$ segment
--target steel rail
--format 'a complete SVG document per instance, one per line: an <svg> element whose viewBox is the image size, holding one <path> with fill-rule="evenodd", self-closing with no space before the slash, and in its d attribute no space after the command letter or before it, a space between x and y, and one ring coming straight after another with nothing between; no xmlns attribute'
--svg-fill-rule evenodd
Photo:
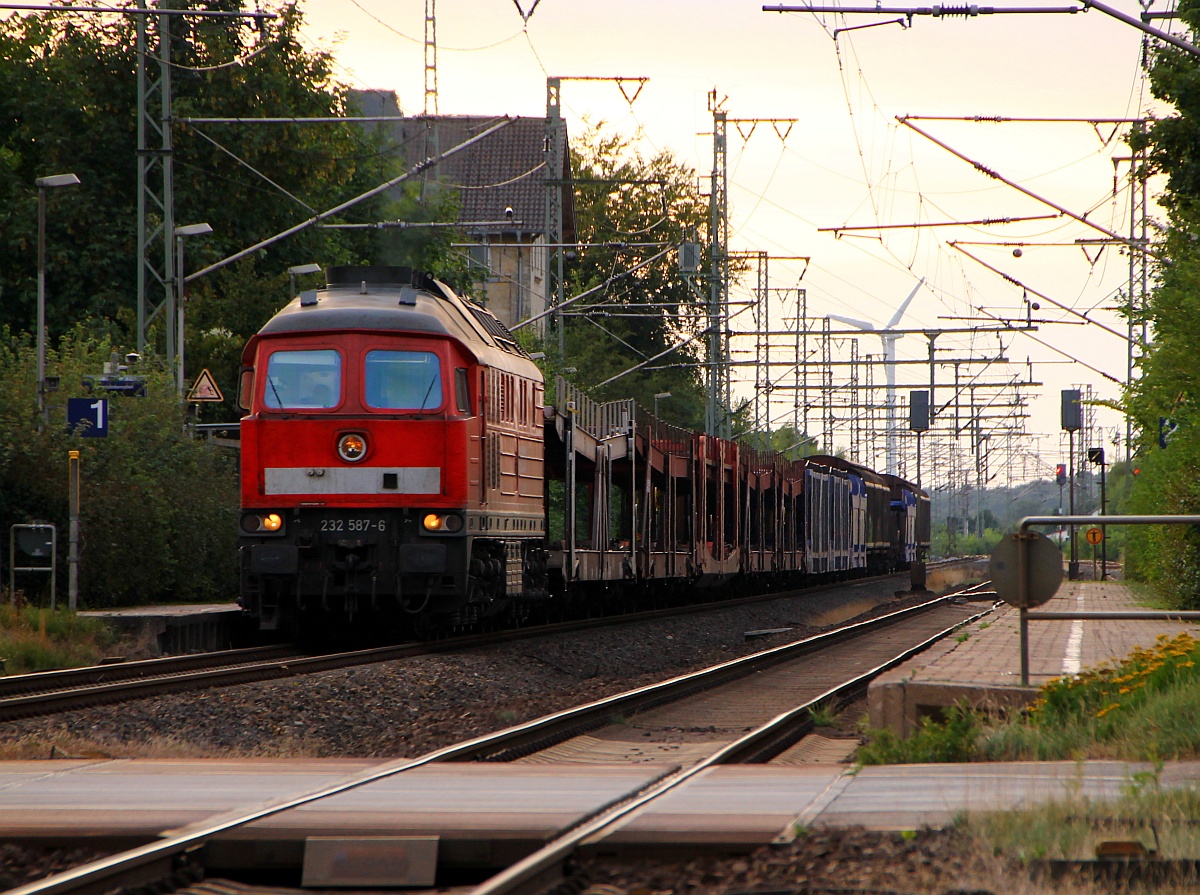
<svg viewBox="0 0 1200 895"><path fill-rule="evenodd" d="M50 714L99 703L108 703L163 693L265 681L343 668L520 641L525 639L571 633L795 597L847 586L845 581L815 587L767 593L729 600L503 630L426 642L415 642L321 655L302 655L290 650L280 658L253 660L254 649L72 669L0 678L0 721ZM855 584L883 581L895 575L858 579ZM246 657L235 665L241 653Z"/></svg>
<svg viewBox="0 0 1200 895"><path fill-rule="evenodd" d="M188 866L190 852L210 838L261 819L437 762L478 760L528 748L531 744L560 740L582 725L590 726L617 713L671 700L662 698L669 691L677 698L721 683L765 667L814 650L814 644L830 645L848 638L847 632L864 633L947 603L959 594L950 594L881 617L714 666L655 685L643 687L431 752L414 759L400 759L356 774L312 791L248 811L238 809L185 827L157 841L62 872L8 891L5 895L99 895L119 885L127 885L164 877L173 869ZM743 742L745 737L716 754L722 756Z"/></svg>
<svg viewBox="0 0 1200 895"><path fill-rule="evenodd" d="M158 674L169 674L217 666L262 661L299 655L294 647L287 645L224 650L193 654L128 661L114 661L92 666L65 668L9 675L0 677L0 699L13 695L81 685L106 683Z"/></svg>
<svg viewBox="0 0 1200 895"><path fill-rule="evenodd" d="M452 760L507 761L542 750L561 741L607 725L614 715L629 716L711 689L773 666L848 641L949 602L957 593L932 599L925 603L722 663L534 720L508 729L493 743L482 743Z"/></svg>
<svg viewBox="0 0 1200 895"><path fill-rule="evenodd" d="M825 700L842 699L866 687L873 678L917 654L954 631L993 611L993 606L985 611L961 620L870 670L776 717L724 747L702 761L654 783L640 794L615 806L600 809L593 818L574 826L570 830L520 861L471 890L470 895L513 895L534 885L541 886L549 875L580 846L595 843L601 833L633 812L674 791L692 778L717 765L762 762L786 748L811 724L811 708Z"/></svg>

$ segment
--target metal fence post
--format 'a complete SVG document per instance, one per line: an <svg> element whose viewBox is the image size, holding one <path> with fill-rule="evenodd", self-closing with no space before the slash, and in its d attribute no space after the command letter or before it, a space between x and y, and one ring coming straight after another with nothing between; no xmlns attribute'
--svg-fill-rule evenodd
<svg viewBox="0 0 1200 895"><path fill-rule="evenodd" d="M80 499L80 483L81 463L79 450L71 450L69 454L69 517L68 590L69 610L74 613L77 609L78 599L79 533Z"/></svg>

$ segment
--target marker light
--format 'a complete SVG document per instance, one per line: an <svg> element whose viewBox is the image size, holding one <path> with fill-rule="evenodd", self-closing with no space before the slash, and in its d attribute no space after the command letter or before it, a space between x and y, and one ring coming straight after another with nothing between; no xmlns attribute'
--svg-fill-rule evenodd
<svg viewBox="0 0 1200 895"><path fill-rule="evenodd" d="M352 463L360 460L366 455L366 443L364 435L351 433L341 436L338 442L337 450L340 457L344 460Z"/></svg>
<svg viewBox="0 0 1200 895"><path fill-rule="evenodd" d="M463 529L463 518L457 514L443 514L429 513L423 518L422 523L425 531L440 533L457 533Z"/></svg>
<svg viewBox="0 0 1200 895"><path fill-rule="evenodd" d="M241 519L241 527L244 532L252 534L275 534L282 533L285 521L280 513L245 513Z"/></svg>

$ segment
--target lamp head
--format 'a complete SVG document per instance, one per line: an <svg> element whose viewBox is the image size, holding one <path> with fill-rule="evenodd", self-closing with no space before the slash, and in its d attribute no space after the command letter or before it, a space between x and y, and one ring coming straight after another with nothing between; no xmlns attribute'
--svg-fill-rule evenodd
<svg viewBox="0 0 1200 895"><path fill-rule="evenodd" d="M37 178L35 182L39 188L45 188L62 187L74 185L78 185L80 181L74 173L66 173L68 174L53 175Z"/></svg>
<svg viewBox="0 0 1200 895"><path fill-rule="evenodd" d="M208 234L213 232L213 228L206 222L180 226L174 228L174 234L181 237L186 236L195 236Z"/></svg>

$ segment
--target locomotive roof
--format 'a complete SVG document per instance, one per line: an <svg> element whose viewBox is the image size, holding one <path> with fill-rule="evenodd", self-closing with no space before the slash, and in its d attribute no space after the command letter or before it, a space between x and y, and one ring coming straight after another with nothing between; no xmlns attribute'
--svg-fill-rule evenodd
<svg viewBox="0 0 1200 895"><path fill-rule="evenodd" d="M461 298L446 285L423 273L397 267L335 267L328 270L327 288L302 293L291 301L263 326L257 336L315 332L379 330L444 336L458 341L479 359L539 378L535 365L508 330L485 308Z"/></svg>

